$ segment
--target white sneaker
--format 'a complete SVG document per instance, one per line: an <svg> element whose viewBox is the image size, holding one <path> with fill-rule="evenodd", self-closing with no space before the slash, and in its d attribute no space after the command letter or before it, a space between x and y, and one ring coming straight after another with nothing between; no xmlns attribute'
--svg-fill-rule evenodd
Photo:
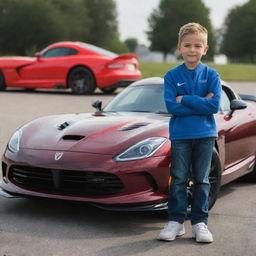
<svg viewBox="0 0 256 256"><path fill-rule="evenodd" d="M179 222L171 221L169 221L165 227L161 231L157 239L160 240L170 241L175 240L176 237L181 236L185 234L185 229L184 224L180 224Z"/></svg>
<svg viewBox="0 0 256 256"><path fill-rule="evenodd" d="M192 225L192 238L195 238L196 240L196 242L209 243L213 242L213 237L211 233L208 229L207 225L205 223L201 222L194 225Z"/></svg>

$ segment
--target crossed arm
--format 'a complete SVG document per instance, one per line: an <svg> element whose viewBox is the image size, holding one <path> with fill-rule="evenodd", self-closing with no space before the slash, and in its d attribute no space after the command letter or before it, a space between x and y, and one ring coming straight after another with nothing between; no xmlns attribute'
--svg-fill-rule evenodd
<svg viewBox="0 0 256 256"><path fill-rule="evenodd" d="M165 100L168 111L172 114L177 116L198 115L207 115L217 113L219 109L221 90L221 86L220 81L217 75L211 81L209 87L209 93L203 97L196 95L188 95L178 96L175 88L169 79L165 79Z"/></svg>
<svg viewBox="0 0 256 256"><path fill-rule="evenodd" d="M176 98L176 102L179 103L181 103L183 96L177 96ZM213 93L209 93L203 98L211 98L215 95Z"/></svg>

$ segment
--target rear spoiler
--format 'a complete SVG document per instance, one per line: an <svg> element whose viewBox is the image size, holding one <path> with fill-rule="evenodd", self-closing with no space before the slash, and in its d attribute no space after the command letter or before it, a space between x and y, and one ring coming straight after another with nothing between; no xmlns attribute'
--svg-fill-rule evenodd
<svg viewBox="0 0 256 256"><path fill-rule="evenodd" d="M136 58L136 59L140 56L138 54L134 53L124 53L126 54L122 54L114 58L112 61L113 61L124 59L122 60L126 59L129 59Z"/></svg>

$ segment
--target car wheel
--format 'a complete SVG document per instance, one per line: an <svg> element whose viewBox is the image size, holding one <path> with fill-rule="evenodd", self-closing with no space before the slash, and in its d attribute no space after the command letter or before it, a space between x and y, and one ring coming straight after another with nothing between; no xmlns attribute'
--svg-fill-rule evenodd
<svg viewBox="0 0 256 256"><path fill-rule="evenodd" d="M114 92L117 88L100 88L100 90L106 94L110 94Z"/></svg>
<svg viewBox="0 0 256 256"><path fill-rule="evenodd" d="M74 69L73 69L69 75L68 80L68 87L71 88L72 92L75 94L92 94L94 91L96 87L94 78L91 72L87 69L83 67L78 67Z"/></svg>
<svg viewBox="0 0 256 256"><path fill-rule="evenodd" d="M210 170L209 179L211 187L210 186L209 198L209 202L208 206L209 210L212 208L216 201L220 189L221 183L221 164L220 162L219 155L216 149L214 147L212 158ZM194 184L192 174L189 179L187 184L188 200L188 212L191 212L191 206L193 195Z"/></svg>
<svg viewBox="0 0 256 256"><path fill-rule="evenodd" d="M5 80L3 75L1 71L0 72L0 91L4 91L6 89Z"/></svg>

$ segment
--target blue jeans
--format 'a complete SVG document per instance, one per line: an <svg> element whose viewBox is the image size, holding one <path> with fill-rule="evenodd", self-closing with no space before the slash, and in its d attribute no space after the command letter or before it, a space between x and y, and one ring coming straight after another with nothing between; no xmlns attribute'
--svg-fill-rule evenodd
<svg viewBox="0 0 256 256"><path fill-rule="evenodd" d="M215 138L204 138L202 139L194 139L174 140L171 144L171 166L170 173L172 178L169 191L168 210L169 221L174 221L182 223L186 220L188 202L187 191L187 183L190 171L192 169L194 181L194 187L191 211L191 221L192 225L201 222L207 223L208 219L208 198L210 189L209 176L212 155Z"/></svg>

